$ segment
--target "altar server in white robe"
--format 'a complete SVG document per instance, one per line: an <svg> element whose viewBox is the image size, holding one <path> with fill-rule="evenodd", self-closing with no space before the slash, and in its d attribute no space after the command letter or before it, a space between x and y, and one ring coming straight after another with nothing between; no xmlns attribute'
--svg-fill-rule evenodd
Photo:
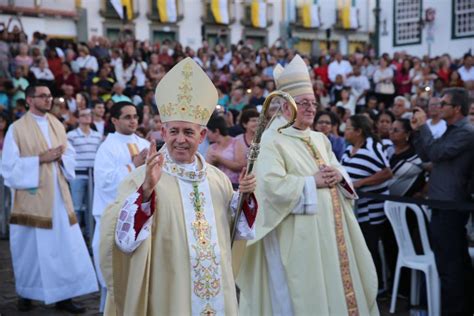
<svg viewBox="0 0 474 316"><path fill-rule="evenodd" d="M217 103L217 91L205 72L191 58L186 58L169 71L156 88L157 103L163 124L162 132L166 145L158 154L153 143L150 148L146 166L136 169L121 185L116 202L105 211L101 233L101 264L108 289L105 315L237 315L237 301L231 264L230 227L232 212L236 208L238 193L233 191L230 180L218 169L206 163L205 159L196 150L206 135L206 124ZM239 219L237 236L241 239L248 239L254 236L253 224L256 213L256 203L253 194L244 203L244 216ZM254 175L242 176L239 191L249 193L253 192L256 183Z"/></svg>
<svg viewBox="0 0 474 316"><path fill-rule="evenodd" d="M135 133L138 126L138 116L136 107L133 103L126 101L114 103L111 109L111 120L115 128L115 132L108 135L97 151L94 167L94 187L93 214L95 221L95 228L92 247L93 247L94 261L101 289L101 293L100 312L105 307L106 288L99 265L100 260L99 250L101 219L102 214L106 207L116 199L117 195L117 190L120 183L128 174L136 168L144 164L150 142L136 135Z"/></svg>
<svg viewBox="0 0 474 316"><path fill-rule="evenodd" d="M26 99L30 109L26 114L9 128L5 138L2 161L2 173L6 185L14 190L13 207L10 222L10 243L15 279L16 290L19 296L18 310L27 311L33 309L32 300L42 301L46 304L56 303L56 308L75 313L82 313L86 309L72 302L71 298L97 291L97 281L92 262L75 216L70 193L66 180L75 178L75 151L68 142L64 127L54 116L48 113L51 108L51 92L47 86L37 85L30 85L26 92Z"/></svg>
<svg viewBox="0 0 474 316"><path fill-rule="evenodd" d="M317 105L307 67L301 56L297 55L284 69L278 65L273 72L277 89L289 93L298 105L296 120L292 127L277 131L278 127L283 126L290 116L288 103L283 104L283 114L274 120L262 137L260 152L256 166L257 187L256 194L261 210L256 221L256 238L250 242L243 260L237 283L241 290L239 310L241 315L379 315L376 301L377 287L377 277L373 262L353 211L352 202L357 197L349 177L337 160L326 135L311 130Z"/></svg>

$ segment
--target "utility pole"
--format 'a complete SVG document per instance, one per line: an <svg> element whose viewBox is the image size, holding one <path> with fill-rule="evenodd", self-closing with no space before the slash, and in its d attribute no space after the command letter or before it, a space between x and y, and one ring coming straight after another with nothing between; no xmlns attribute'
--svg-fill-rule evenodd
<svg viewBox="0 0 474 316"><path fill-rule="evenodd" d="M378 58L379 54L380 46L379 40L380 42L380 11L381 13L380 4L380 0L376 0L375 7L373 11L375 16L375 21L374 46L375 54Z"/></svg>

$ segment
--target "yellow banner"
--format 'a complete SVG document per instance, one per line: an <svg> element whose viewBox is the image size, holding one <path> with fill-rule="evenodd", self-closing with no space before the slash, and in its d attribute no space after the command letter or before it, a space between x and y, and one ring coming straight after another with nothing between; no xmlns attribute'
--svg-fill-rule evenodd
<svg viewBox="0 0 474 316"><path fill-rule="evenodd" d="M211 11L217 23L222 24L227 24L229 23L228 2L227 0L211 0Z"/></svg>
<svg viewBox="0 0 474 316"><path fill-rule="evenodd" d="M157 6L160 19L160 21L164 22L168 22L169 20L167 13L167 0L157 0Z"/></svg>
<svg viewBox="0 0 474 316"><path fill-rule="evenodd" d="M121 2L122 6L126 8L126 19L130 21L133 20L134 13L133 10L133 0L121 0Z"/></svg>
<svg viewBox="0 0 474 316"><path fill-rule="evenodd" d="M254 27L258 27L262 28L267 26L266 15L266 2L261 0L253 0L251 4L251 18L252 26Z"/></svg>

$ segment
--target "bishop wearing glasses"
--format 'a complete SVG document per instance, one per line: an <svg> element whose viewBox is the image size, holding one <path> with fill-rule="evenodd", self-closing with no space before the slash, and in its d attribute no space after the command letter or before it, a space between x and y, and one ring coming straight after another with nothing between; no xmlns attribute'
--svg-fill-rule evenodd
<svg viewBox="0 0 474 316"><path fill-rule="evenodd" d="M256 194L260 209L256 222L256 238L249 242L237 281L240 291L240 315L378 315L378 310L376 302L377 286L377 277L371 257L353 211L353 200L357 198L349 177L337 160L326 135L311 130L316 112L316 101L307 66L300 56L296 55L292 61L284 68L278 65L273 71L277 89L290 93L297 104L296 120L292 127L278 132L277 128L287 122L291 113L288 103L282 104L282 114L273 121L262 137L260 152L256 166L257 189Z"/></svg>

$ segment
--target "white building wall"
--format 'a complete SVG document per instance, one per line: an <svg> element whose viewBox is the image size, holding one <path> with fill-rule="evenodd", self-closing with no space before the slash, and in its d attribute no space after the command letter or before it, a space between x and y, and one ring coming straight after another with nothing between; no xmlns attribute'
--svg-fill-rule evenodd
<svg viewBox="0 0 474 316"><path fill-rule="evenodd" d="M273 24L269 27L268 28L268 44L271 45L280 37L280 24L283 19L284 19L282 8L283 4L281 0L276 0L272 1L268 1L272 3L273 3L273 12L272 16Z"/></svg>
<svg viewBox="0 0 474 316"><path fill-rule="evenodd" d="M104 32L103 27L103 19L98 11L102 9L101 5L101 1L95 0L82 0L82 7L86 9L87 11L88 37L95 36L103 35Z"/></svg>
<svg viewBox="0 0 474 316"><path fill-rule="evenodd" d="M179 38L181 43L185 46L189 46L194 49L201 47L202 39L201 28L202 22L201 18L202 16L203 6L201 1L189 0L184 0L184 18L179 24L180 27L179 32Z"/></svg>
<svg viewBox="0 0 474 316"><path fill-rule="evenodd" d="M45 17L41 18L33 17L26 17L24 16L20 18L23 25L25 33L27 34L29 40L31 40L33 33L37 31L52 36L76 37L77 33L76 24L73 19L59 18L53 18ZM0 17L0 22L7 23L12 15L1 14ZM18 22L14 22L15 26Z"/></svg>
<svg viewBox="0 0 474 316"><path fill-rule="evenodd" d="M140 0L135 3L135 9L138 13L138 17L134 20L135 26L135 36L137 39L142 41L150 39L150 29L149 25L150 21L147 17L147 13L149 13L149 2L146 0Z"/></svg>
<svg viewBox="0 0 474 316"><path fill-rule="evenodd" d="M474 38L454 39L451 38L451 25L453 17L452 4L450 0L423 0L422 15L424 19L426 9L430 7L436 9L436 15L434 23L434 41L431 45L431 56L441 55L447 53L454 57L460 57L470 49L474 50ZM380 35L380 53L385 53L393 54L394 52L403 50L412 55L423 56L428 54L427 27L422 30L422 43L417 45L393 46L393 34L394 30L393 25L393 1L381 0L381 26L383 20L386 19L387 27L387 36ZM381 31L382 34L382 26Z"/></svg>

